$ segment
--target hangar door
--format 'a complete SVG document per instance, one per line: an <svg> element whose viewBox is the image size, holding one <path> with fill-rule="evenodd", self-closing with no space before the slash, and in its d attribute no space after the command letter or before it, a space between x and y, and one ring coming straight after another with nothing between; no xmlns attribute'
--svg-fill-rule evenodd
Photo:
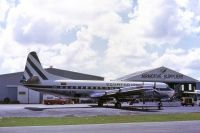
<svg viewBox="0 0 200 133"><path fill-rule="evenodd" d="M40 102L40 93L36 91L29 89L23 86L18 86L18 91L17 98L20 103L28 104L26 103L35 104L39 104Z"/></svg>

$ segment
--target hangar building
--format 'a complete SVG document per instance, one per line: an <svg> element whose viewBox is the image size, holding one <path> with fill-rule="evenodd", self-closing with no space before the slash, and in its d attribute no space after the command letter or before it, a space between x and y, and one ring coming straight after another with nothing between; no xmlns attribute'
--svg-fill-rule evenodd
<svg viewBox="0 0 200 133"><path fill-rule="evenodd" d="M36 91L34 91L30 89L28 89L20 85L19 83L23 75L23 72L15 72L17 73L12 73L8 74L0 75L0 101L4 101L6 97L10 99L10 101L18 101L21 103L40 103L42 100L42 94ZM62 70L54 68L50 68L46 69L49 73L66 78L68 78L78 80L104 80L104 78L103 77L91 75L80 73L70 71Z"/></svg>
<svg viewBox="0 0 200 133"><path fill-rule="evenodd" d="M168 84L169 86L177 91L179 90L186 91L193 91L196 89L200 89L200 85L198 80L195 79L180 73L168 68L163 66L164 67L161 67L153 69L142 71L137 72L132 74L127 75L118 79L119 80L133 81L148 82L162 82Z"/></svg>

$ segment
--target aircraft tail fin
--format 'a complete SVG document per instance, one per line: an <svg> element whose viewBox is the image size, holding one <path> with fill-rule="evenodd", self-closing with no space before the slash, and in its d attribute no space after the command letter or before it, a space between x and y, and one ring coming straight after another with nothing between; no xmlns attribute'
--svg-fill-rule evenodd
<svg viewBox="0 0 200 133"><path fill-rule="evenodd" d="M45 70L44 70L36 53L37 52L32 51L34 52L30 52L28 55L26 64L23 76L21 82L31 80L29 79L33 79L33 77L38 77L39 81L48 80L52 80L59 79L59 77L55 75L49 73Z"/></svg>

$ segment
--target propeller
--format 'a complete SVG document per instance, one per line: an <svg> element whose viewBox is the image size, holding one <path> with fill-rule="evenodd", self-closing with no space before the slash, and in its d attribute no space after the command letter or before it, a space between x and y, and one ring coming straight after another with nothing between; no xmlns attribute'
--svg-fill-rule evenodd
<svg viewBox="0 0 200 133"><path fill-rule="evenodd" d="M155 96L159 98L161 98L161 97L160 93L156 90L156 82L154 82L153 89L153 94L154 98Z"/></svg>

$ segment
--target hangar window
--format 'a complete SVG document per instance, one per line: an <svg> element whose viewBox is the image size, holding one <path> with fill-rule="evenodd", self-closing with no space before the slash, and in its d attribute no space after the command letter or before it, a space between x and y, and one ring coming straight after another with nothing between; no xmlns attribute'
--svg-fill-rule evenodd
<svg viewBox="0 0 200 133"><path fill-rule="evenodd" d="M20 90L19 95L25 95L27 93L23 91L21 91Z"/></svg>
<svg viewBox="0 0 200 133"><path fill-rule="evenodd" d="M185 88L184 85L181 85L181 89L183 92Z"/></svg>
<svg viewBox="0 0 200 133"><path fill-rule="evenodd" d="M193 90L192 89L192 84L189 84L189 91Z"/></svg>

